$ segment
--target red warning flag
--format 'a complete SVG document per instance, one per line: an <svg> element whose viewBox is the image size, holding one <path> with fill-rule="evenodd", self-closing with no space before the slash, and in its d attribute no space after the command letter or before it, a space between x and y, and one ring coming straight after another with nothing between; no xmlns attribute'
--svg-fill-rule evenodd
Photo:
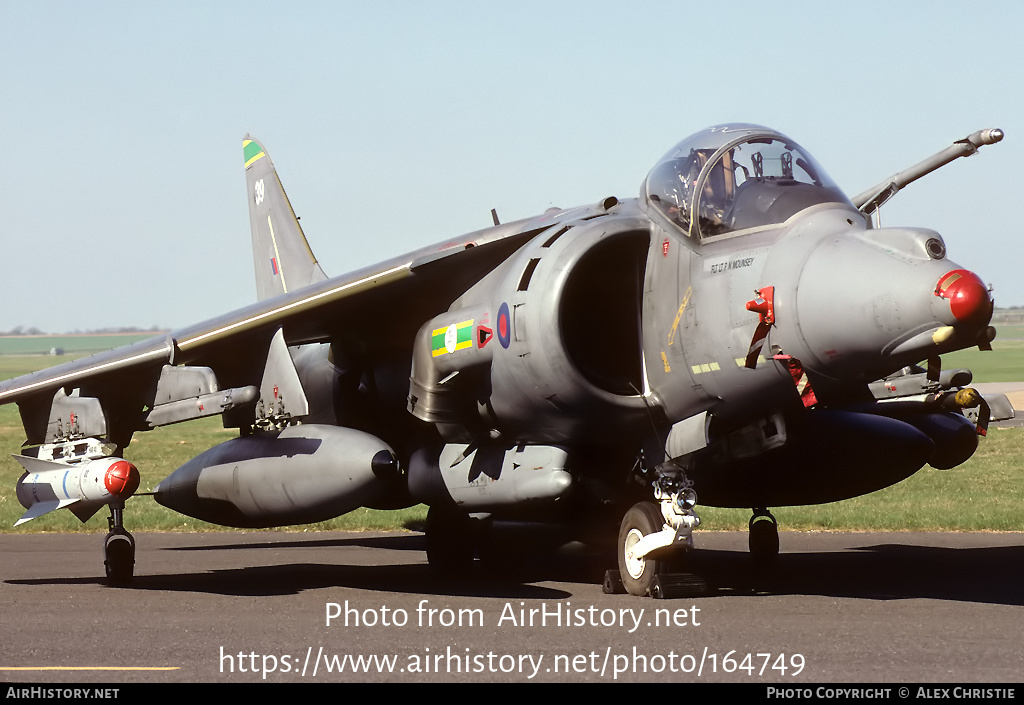
<svg viewBox="0 0 1024 705"><path fill-rule="evenodd" d="M816 404L818 401L805 371L803 370L802 365L798 359L787 355L775 355L773 359L784 362L787 366L792 378L794 384L804 406L808 408Z"/></svg>
<svg viewBox="0 0 1024 705"><path fill-rule="evenodd" d="M774 286L769 286L756 291L757 298L746 303L746 309L759 314L759 322L754 332L745 361L745 367L754 369L765 339L771 327L775 322L774 313Z"/></svg>

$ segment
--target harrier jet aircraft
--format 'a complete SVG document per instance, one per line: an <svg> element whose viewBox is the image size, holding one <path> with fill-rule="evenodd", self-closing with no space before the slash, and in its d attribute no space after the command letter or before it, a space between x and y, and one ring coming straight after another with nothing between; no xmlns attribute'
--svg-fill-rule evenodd
<svg viewBox="0 0 1024 705"><path fill-rule="evenodd" d="M944 164L1003 138L999 130L980 131L850 200L802 146L771 128L733 123L700 131L677 144L649 172L636 199L608 197L591 204L494 226L339 277L327 278L309 247L266 149L251 136L242 141L259 301L245 308L153 339L1 383L0 403L18 403L26 434L18 496L27 510L21 522L65 506L83 521L106 505L111 513L105 545L106 574L113 583L126 583L134 574L134 539L125 529L125 503L139 487L139 471L126 458L133 433L216 414L239 436L205 451L159 482L151 492L158 503L192 517L232 527L270 527L323 521L360 507L393 508L426 503L428 562L442 571L460 571L472 562L490 518L551 522L617 546L619 568L608 571L606 590L665 595L669 559L691 548L698 504L750 508L750 552L770 559L780 548L772 507L833 502L886 488L924 467L951 468L971 457L991 415L986 400L968 388L969 372L941 373L939 355L971 346L990 347L993 301L982 279L948 259L943 237L928 229L876 227L872 214L900 188ZM928 373L905 369L927 359Z"/></svg>

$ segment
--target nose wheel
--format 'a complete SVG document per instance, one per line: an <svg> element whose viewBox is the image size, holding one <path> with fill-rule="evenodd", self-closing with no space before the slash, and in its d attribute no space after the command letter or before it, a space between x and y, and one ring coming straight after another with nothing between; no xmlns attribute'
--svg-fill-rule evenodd
<svg viewBox="0 0 1024 705"><path fill-rule="evenodd" d="M686 512L675 516L665 516L670 510L651 502L639 502L627 511L621 523L618 538L618 570L606 571L603 590L607 594L624 593L661 599L707 595L707 585L701 576L688 572L678 572L686 567L683 558L692 545L691 531L699 522L690 505L686 504ZM678 506L678 496L674 495L669 501Z"/></svg>
<svg viewBox="0 0 1024 705"><path fill-rule="evenodd" d="M663 568L663 562L648 555L638 557L633 550L644 536L661 531L664 525L662 514L656 505L650 502L641 502L634 505L625 515L621 524L618 539L618 564L622 587L630 594L640 596L651 594L656 578Z"/></svg>

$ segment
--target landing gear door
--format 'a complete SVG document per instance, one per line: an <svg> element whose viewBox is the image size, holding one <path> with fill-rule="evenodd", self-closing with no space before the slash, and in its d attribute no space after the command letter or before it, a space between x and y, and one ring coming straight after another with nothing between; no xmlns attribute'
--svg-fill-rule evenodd
<svg viewBox="0 0 1024 705"><path fill-rule="evenodd" d="M679 240L655 225L653 229L645 279L643 311L643 337L647 391L653 392L666 407L666 411L670 418L681 418L690 414L686 412L692 405L694 380L686 359L684 344L688 319L692 320L692 308L695 298L690 276L690 263L694 253Z"/></svg>

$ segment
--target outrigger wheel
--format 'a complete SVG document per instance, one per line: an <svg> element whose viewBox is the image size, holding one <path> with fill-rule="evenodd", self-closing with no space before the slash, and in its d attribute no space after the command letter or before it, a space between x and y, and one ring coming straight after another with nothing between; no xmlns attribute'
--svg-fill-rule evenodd
<svg viewBox="0 0 1024 705"><path fill-rule="evenodd" d="M109 532L105 539L104 548L106 577L110 584L117 586L130 584L134 575L135 553L135 541L132 535L123 528L123 502L119 506L111 504L111 515L108 519Z"/></svg>
<svg viewBox="0 0 1024 705"><path fill-rule="evenodd" d="M750 553L755 562L762 566L770 564L778 557L779 549L778 523L774 516L765 508L754 508L752 517L749 522L748 544Z"/></svg>

